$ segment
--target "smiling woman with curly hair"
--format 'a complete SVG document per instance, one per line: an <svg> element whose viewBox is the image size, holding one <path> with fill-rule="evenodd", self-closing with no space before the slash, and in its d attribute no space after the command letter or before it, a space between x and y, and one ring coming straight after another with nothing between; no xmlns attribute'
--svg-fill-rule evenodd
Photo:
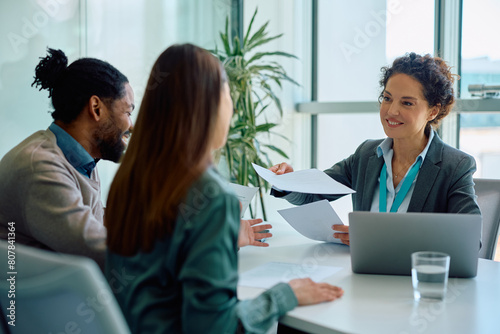
<svg viewBox="0 0 500 334"><path fill-rule="evenodd" d="M359 146L354 154L324 171L332 178L356 191L352 196L353 207L354 211L398 212L433 212L481 214L475 198L473 174L477 168L473 157L444 143L435 131L441 120L449 114L455 101L453 88L454 78L450 68L441 58L410 53L394 60L393 65L381 68L380 119L387 138L379 140L367 140ZM335 200L342 196L289 193L273 190L272 194L277 197L283 197L293 204L299 205L323 199ZM349 244L349 226L334 225L333 230L346 233L333 233L345 244ZM292 172L293 168L284 162L269 168L277 174Z"/></svg>

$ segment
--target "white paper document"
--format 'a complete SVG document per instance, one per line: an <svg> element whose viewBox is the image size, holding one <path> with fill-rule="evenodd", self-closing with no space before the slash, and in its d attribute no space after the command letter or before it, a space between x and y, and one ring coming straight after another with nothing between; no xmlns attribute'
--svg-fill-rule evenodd
<svg viewBox="0 0 500 334"><path fill-rule="evenodd" d="M233 183L228 183L231 188L236 194L241 204L241 216L242 218L249 205L259 188L257 187L250 187L237 184Z"/></svg>
<svg viewBox="0 0 500 334"><path fill-rule="evenodd" d="M255 164L252 164L257 173L268 182L280 190L314 194L328 194L332 195L337 194L347 194L354 193L355 191L336 181L322 171L315 169L302 170L280 175L277 175L269 170Z"/></svg>
<svg viewBox="0 0 500 334"><path fill-rule="evenodd" d="M280 282L288 282L293 279L310 277L314 282L319 282L341 270L341 267L322 266L318 265L297 264L278 262L269 262L241 274L239 277L238 285L243 286L254 287L268 289Z"/></svg>
<svg viewBox="0 0 500 334"><path fill-rule="evenodd" d="M337 224L344 224L326 199L319 201L288 209L278 210L278 212L293 228L306 237L315 240L337 243L341 243L340 239L334 238L333 233L343 233L332 230L332 225Z"/></svg>

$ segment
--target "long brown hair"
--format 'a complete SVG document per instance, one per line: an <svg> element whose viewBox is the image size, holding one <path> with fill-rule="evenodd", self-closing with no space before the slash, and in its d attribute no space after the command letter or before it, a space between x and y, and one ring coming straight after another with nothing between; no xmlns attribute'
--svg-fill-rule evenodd
<svg viewBox="0 0 500 334"><path fill-rule="evenodd" d="M111 185L106 208L105 223L108 230L107 244L110 251L126 256L132 255L140 251L151 251L156 240L164 237L173 231L178 211L178 207L185 197L192 182L202 174L210 160L210 146L217 118L222 88L225 80L225 74L219 61L207 51L190 44L171 46L160 55L152 69L131 139L122 162Z"/></svg>

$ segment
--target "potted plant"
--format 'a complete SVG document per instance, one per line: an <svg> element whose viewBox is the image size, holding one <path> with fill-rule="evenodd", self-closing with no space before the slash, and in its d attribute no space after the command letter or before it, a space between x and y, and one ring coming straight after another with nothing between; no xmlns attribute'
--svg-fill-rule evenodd
<svg viewBox="0 0 500 334"><path fill-rule="evenodd" d="M237 35L231 39L228 25L228 17L226 20L225 31L220 33L223 49L211 50L221 61L227 73L231 95L234 105L234 113L231 124L226 145L221 149L220 154L227 164L231 181L246 186L251 185L259 188L259 194L264 220L267 220L263 198L262 185L268 190L268 184L258 176L252 167L252 163L267 167L272 165L268 152L274 151L284 158L288 158L287 154L281 149L269 142L270 134L277 135L286 138L272 130L279 124L267 121L266 112L271 105L276 106L281 118L283 112L281 102L273 90L273 84L281 89L283 80L299 85L287 75L285 69L275 61L268 61L269 57L277 56L291 58L298 58L291 54L279 51L271 52L257 52L256 49L282 36L282 34L269 37L267 29L269 21L259 28L255 33L251 34L252 26L258 10L255 10L242 42ZM250 206L252 218L256 214ZM267 137L267 143L262 139Z"/></svg>

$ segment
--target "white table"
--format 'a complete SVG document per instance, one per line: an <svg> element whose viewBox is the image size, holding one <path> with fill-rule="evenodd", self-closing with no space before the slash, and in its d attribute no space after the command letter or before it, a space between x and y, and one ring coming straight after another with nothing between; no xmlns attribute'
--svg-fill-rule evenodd
<svg viewBox="0 0 500 334"><path fill-rule="evenodd" d="M323 281L342 287L345 292L342 298L332 302L309 306L298 307L279 320L289 326L310 333L351 333L356 334L371 333L434 333L438 334L451 333L477 334L488 333L500 334L500 262L480 259L477 278L469 279L450 278L446 299L441 302L414 302L410 276L370 275L353 274L351 270L349 247L342 245L321 243L305 238L295 231L285 222L273 223L273 237L268 240L270 248L245 247L239 250L239 269L240 273L270 261L284 262L301 264L304 271L316 265L342 267L343 269ZM240 299L251 298L261 293L263 289L244 287L238 287L238 295Z"/></svg>

